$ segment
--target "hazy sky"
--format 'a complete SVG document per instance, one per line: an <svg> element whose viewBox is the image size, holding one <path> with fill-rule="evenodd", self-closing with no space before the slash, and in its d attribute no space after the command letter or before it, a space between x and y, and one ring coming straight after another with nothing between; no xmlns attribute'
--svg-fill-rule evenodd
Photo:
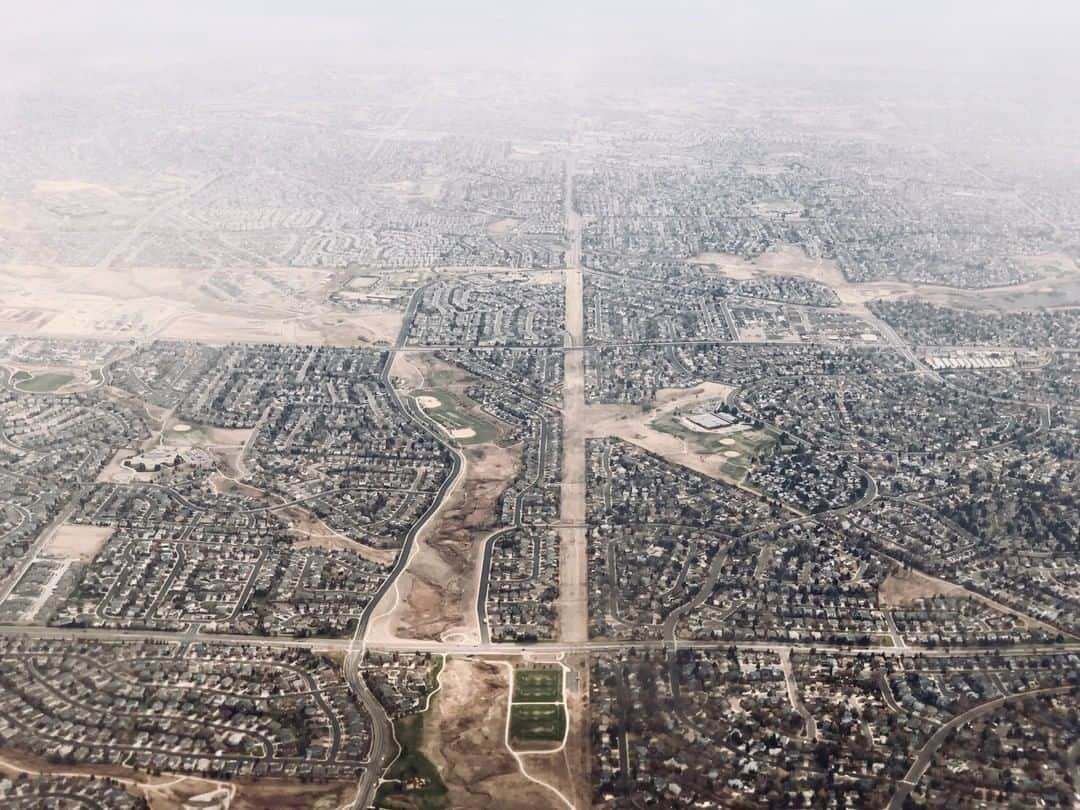
<svg viewBox="0 0 1080 810"><path fill-rule="evenodd" d="M410 0L331 2L324 0L246 0L229 2L129 0L0 0L8 12L0 39L6 65L21 71L48 71L60 65L78 68L105 65L151 66L178 63L211 68L216 64L267 66L309 60L364 64L423 63L450 68L500 66L561 70L678 68L687 64L797 67L901 67L933 72L992 72L1077 79L1080 75L1080 0L890 0L771 0L759 3L710 0L664 2L573 0L500 1Z"/></svg>

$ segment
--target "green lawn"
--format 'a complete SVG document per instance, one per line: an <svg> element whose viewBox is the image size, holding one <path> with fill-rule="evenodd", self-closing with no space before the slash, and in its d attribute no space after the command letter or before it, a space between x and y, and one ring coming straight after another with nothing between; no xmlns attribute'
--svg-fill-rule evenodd
<svg viewBox="0 0 1080 810"><path fill-rule="evenodd" d="M516 669L514 675L513 703L521 703L545 702L552 703L562 701L563 674L561 669Z"/></svg>
<svg viewBox="0 0 1080 810"><path fill-rule="evenodd" d="M463 445L490 442L497 438L498 430L492 422L469 413L461 401L452 392L436 389L425 389L411 392L411 397L431 397L439 401L439 407L419 408L422 412L449 432L462 429L472 430L474 435L466 437L451 437L456 442Z"/></svg>
<svg viewBox="0 0 1080 810"><path fill-rule="evenodd" d="M512 739L527 742L537 742L541 741L560 742L564 737L566 726L566 716L565 707L561 704L516 704L511 705L510 732Z"/></svg>
<svg viewBox="0 0 1080 810"><path fill-rule="evenodd" d="M57 390L74 379L73 375L65 373L46 372L18 382L16 386L19 390L34 393L49 393Z"/></svg>
<svg viewBox="0 0 1080 810"><path fill-rule="evenodd" d="M682 439L699 451L712 454L720 454L730 450L740 455L732 458L725 458L723 465L724 472L733 478L740 479L745 475L750 464L756 456L765 451L775 443L775 439L765 431L753 429L749 430L723 433L714 433L694 430L686 426L676 413L666 414L650 423L652 429L675 436Z"/></svg>

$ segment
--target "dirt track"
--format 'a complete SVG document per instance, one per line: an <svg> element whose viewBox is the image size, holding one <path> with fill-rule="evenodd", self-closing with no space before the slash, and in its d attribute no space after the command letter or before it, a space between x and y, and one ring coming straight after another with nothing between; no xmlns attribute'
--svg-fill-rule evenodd
<svg viewBox="0 0 1080 810"><path fill-rule="evenodd" d="M584 352L570 351L564 354L562 487L561 494L561 522L565 525L560 531L560 590L558 611L559 635L563 641L584 641L587 637L587 558L585 522L586 512L585 483L585 449L586 427L584 388ZM583 332L582 301L582 270L577 267L566 270L566 326L574 345L582 346Z"/></svg>

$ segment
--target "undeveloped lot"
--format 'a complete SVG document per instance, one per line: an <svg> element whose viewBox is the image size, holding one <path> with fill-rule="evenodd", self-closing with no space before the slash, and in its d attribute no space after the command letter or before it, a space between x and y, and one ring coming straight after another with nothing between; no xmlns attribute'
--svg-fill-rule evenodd
<svg viewBox="0 0 1080 810"><path fill-rule="evenodd" d="M738 255L718 253L705 253L692 258L690 262L716 268L717 274L738 279L748 279L760 275L784 275L800 277L820 282L837 289L845 285L850 286L834 261L820 258L810 258L800 247L786 246L768 251L753 259L748 260Z"/></svg>
<svg viewBox="0 0 1080 810"><path fill-rule="evenodd" d="M902 570L892 574L881 583L878 594L880 604L884 607L900 607L909 605L921 599L927 599L937 596L972 599L994 610L1013 616L1021 621L1027 628L1038 628L1052 635L1059 633L1059 629L983 595L968 590L960 585L913 570Z"/></svg>
<svg viewBox="0 0 1080 810"><path fill-rule="evenodd" d="M109 461L101 470L95 480L99 482L112 482L133 480L136 474L129 468L125 466L123 462L137 455L137 451L130 448L122 448L117 450Z"/></svg>
<svg viewBox="0 0 1080 810"><path fill-rule="evenodd" d="M963 587L911 570L905 570L891 574L879 586L879 601L882 606L891 608L908 606L922 599L928 599L939 596L960 597L969 594Z"/></svg>
<svg viewBox="0 0 1080 810"><path fill-rule="evenodd" d="M346 312L327 301L339 283L329 271L291 268L181 270L153 266L89 273L83 268L59 268L8 265L0 269L0 287L7 291L4 303L18 332L55 336L149 339L154 337L199 340L210 343L243 342L276 342L354 346L360 343L391 343L400 329L402 312L377 305Z"/></svg>
<svg viewBox="0 0 1080 810"><path fill-rule="evenodd" d="M349 782L334 782L323 784L304 784L285 782L278 780L264 780L254 783L238 783L234 800L229 804L230 810L336 810L344 805L355 796L357 784Z"/></svg>
<svg viewBox="0 0 1080 810"><path fill-rule="evenodd" d="M64 522L47 542L42 551L43 555L51 558L75 560L82 562L91 562L96 556L112 534L114 528L73 524Z"/></svg>
<svg viewBox="0 0 1080 810"><path fill-rule="evenodd" d="M151 810L181 810L195 805L188 804L192 799L223 790L235 796L229 805L230 809L280 808L284 810L318 807L329 810L348 798L350 789L355 791L355 785L340 783L320 785L304 785L270 780L254 784L239 783L235 785L187 776L160 775L152 776L139 771L118 766L57 764L15 749L0 749L0 774L16 780L21 774L61 774L114 779L123 783L131 794L145 798ZM325 803L332 797L341 797L336 804ZM283 804L275 801L280 794Z"/></svg>

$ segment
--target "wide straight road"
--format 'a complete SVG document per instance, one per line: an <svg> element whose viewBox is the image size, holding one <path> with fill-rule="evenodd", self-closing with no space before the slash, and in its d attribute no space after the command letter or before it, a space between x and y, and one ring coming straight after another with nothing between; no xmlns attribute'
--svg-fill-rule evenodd
<svg viewBox="0 0 1080 810"><path fill-rule="evenodd" d="M576 642L558 641L521 644L472 641L446 642L436 640L400 639L365 644L366 649L407 653L426 653L471 656L549 656L561 654L585 654L626 650L695 649L726 649L805 652L812 650L822 654L904 657L917 655L928 658L962 657L982 654L1009 657L1023 655L1045 655L1080 652L1080 642L1075 642L956 648L907 646L903 648L873 646L851 646L808 642L800 643L680 639L676 641L657 639L632 641L598 640ZM190 642L192 637L171 631L47 627L34 625L0 625L0 636L20 636L45 639L124 641ZM198 633L194 637L207 643L310 649L319 652L356 652L351 638L304 638L230 634Z"/></svg>
<svg viewBox="0 0 1080 810"><path fill-rule="evenodd" d="M563 386L563 446L560 527L560 590L558 607L559 637L563 642L582 642L587 639L588 623L587 561L585 477L585 357L583 351L568 351L563 354L564 375ZM581 222L573 203L574 161L567 161L564 202L568 246L565 256L565 315L567 347L584 346L583 281L581 262Z"/></svg>

